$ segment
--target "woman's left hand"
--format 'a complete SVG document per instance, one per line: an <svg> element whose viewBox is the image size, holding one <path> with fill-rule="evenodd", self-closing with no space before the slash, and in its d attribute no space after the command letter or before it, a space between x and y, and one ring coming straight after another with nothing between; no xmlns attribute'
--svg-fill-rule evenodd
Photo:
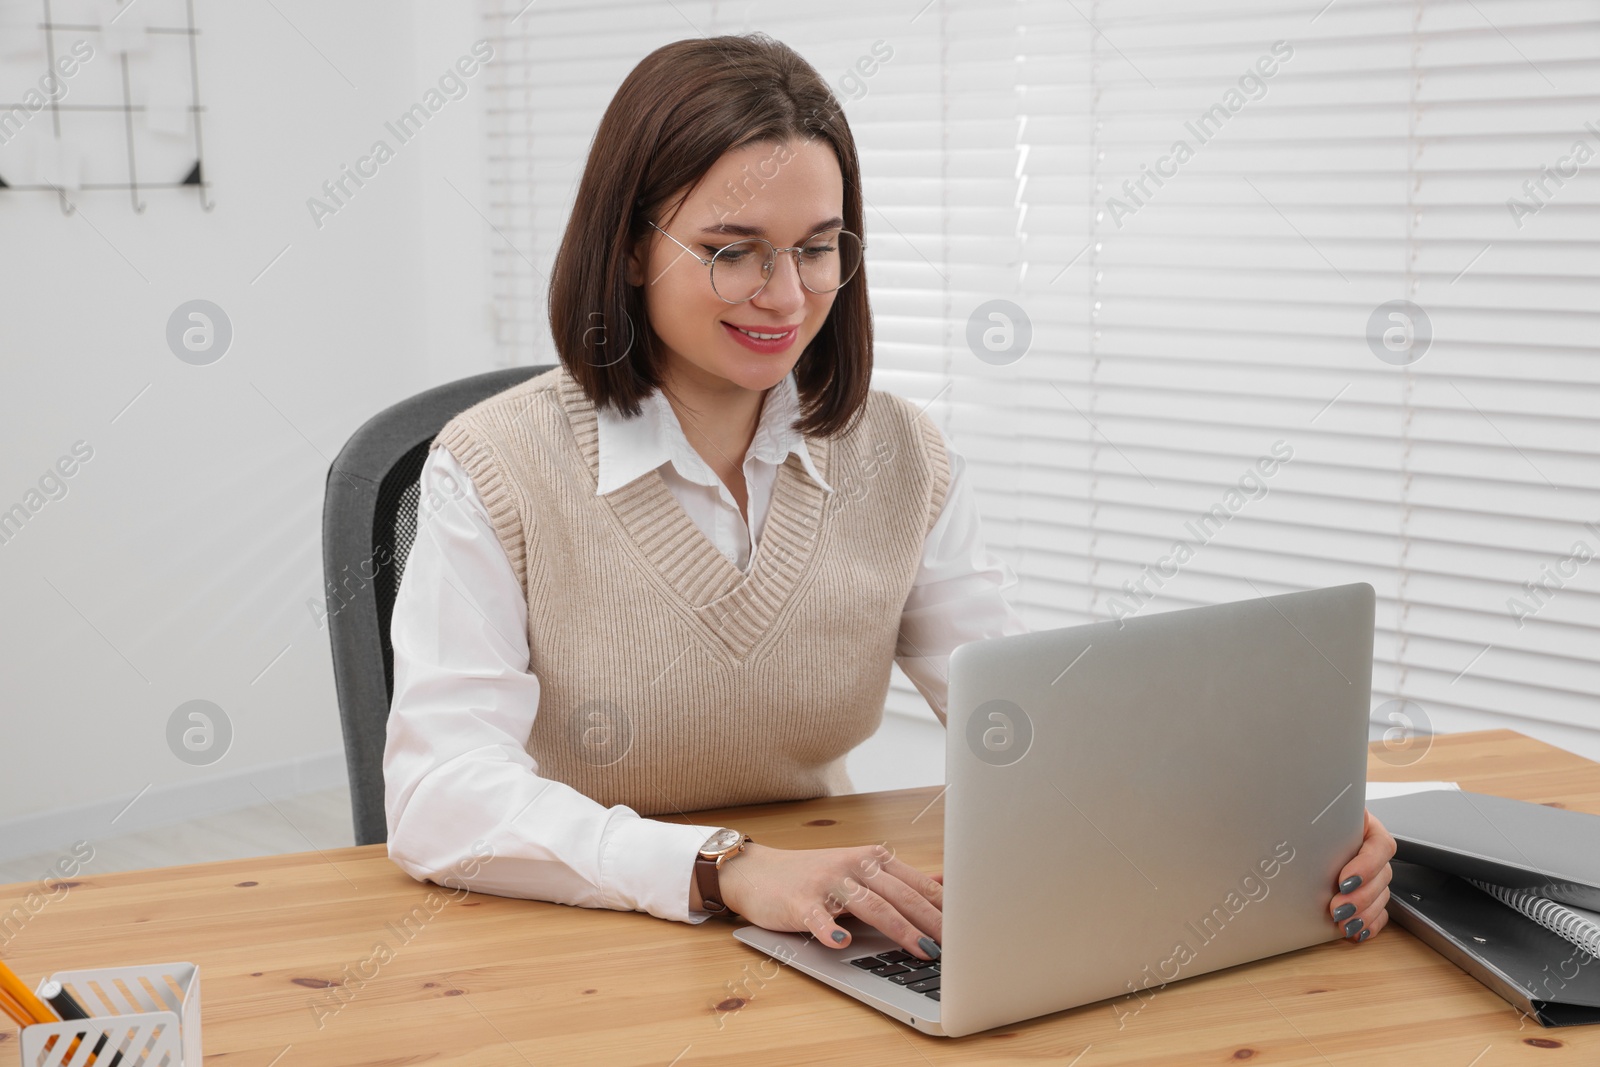
<svg viewBox="0 0 1600 1067"><path fill-rule="evenodd" d="M1396 840L1368 810L1365 814L1364 837L1361 848L1340 872L1335 894L1329 903L1333 919L1348 940L1363 941L1380 932L1388 923L1386 906L1390 898L1389 884L1393 874L1389 862L1396 853Z"/></svg>

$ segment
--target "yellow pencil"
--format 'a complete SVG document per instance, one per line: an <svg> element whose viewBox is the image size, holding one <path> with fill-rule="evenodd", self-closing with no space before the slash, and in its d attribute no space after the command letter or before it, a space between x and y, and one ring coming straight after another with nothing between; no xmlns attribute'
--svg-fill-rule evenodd
<svg viewBox="0 0 1600 1067"><path fill-rule="evenodd" d="M35 1021L11 996L3 991L0 991L0 1009L20 1027L34 1025Z"/></svg>
<svg viewBox="0 0 1600 1067"><path fill-rule="evenodd" d="M0 960L0 1006L22 1026L61 1021L59 1015L48 1005L35 996L9 967ZM70 1061L81 1042L79 1038L74 1037L65 1058ZM46 1051L54 1047L55 1039L51 1038L46 1046ZM97 1059L92 1056L87 1063L94 1064ZM18 1019L13 1010L25 1017Z"/></svg>
<svg viewBox="0 0 1600 1067"><path fill-rule="evenodd" d="M43 1023L60 1021L59 1015L55 1011L33 994L21 980L4 962L0 960L0 988L19 1004L32 1017L32 1022Z"/></svg>

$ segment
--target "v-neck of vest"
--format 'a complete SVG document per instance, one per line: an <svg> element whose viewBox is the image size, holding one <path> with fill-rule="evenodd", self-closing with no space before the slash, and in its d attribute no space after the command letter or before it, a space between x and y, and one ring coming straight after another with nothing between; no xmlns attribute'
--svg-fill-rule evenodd
<svg viewBox="0 0 1600 1067"><path fill-rule="evenodd" d="M754 550L748 572L740 571L695 524L666 484L659 468L607 494L603 499L631 545L662 585L691 609L701 624L732 654L741 659L761 642L794 592L816 548L823 523L827 492L809 477L798 456L791 452L779 467L762 535ZM598 485L598 422L595 407L565 368L559 370L557 390L579 450ZM808 450L824 481L829 477L831 448L829 438L806 438Z"/></svg>

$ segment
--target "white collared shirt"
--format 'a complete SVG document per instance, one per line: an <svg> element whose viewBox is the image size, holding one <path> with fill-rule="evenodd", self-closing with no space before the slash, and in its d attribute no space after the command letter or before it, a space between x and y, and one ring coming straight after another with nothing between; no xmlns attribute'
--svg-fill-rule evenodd
<svg viewBox="0 0 1600 1067"><path fill-rule="evenodd" d="M601 496L661 467L664 480L699 528L742 571L747 571L754 544L759 542L779 466L794 451L810 479L830 495L833 491L817 470L803 437L792 428L800 413L798 392L792 372L768 393L742 467L747 491L751 529L747 528L734 497L699 453L689 444L674 410L658 388L642 404L641 417L625 420L609 409L597 411L599 468L596 493Z"/></svg>
<svg viewBox="0 0 1600 1067"><path fill-rule="evenodd" d="M697 923L708 916L689 907L694 858L715 827L643 818L623 804L607 808L560 781L543 778L525 748L537 711L541 683L529 669L527 601L469 476L445 448L433 449L421 473L421 499L446 501L441 507L422 509L392 615L394 686L383 761L389 856L410 875L497 895L648 913L663 918ZM688 442L671 406L657 389L632 420L597 408L598 496L657 470L691 519L724 555L744 571L760 538L780 465L794 451L809 477L830 494L793 422L800 413L793 374L769 391L742 467L748 492L749 529L731 493ZM1002 594L1017 583L1009 564L986 550L964 460L947 444L952 476L940 516L926 539L920 569L901 614L901 636L919 654L895 659L943 722L949 652L966 641L1028 631ZM493 857L466 878L461 867L479 840Z"/></svg>

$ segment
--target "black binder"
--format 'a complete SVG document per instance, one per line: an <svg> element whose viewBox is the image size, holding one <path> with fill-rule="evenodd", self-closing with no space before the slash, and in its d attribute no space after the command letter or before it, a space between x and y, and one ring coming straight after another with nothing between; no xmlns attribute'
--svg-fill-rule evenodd
<svg viewBox="0 0 1600 1067"><path fill-rule="evenodd" d="M1368 806L1397 840L1389 907L1391 919L1545 1027L1600 1023L1600 958L1469 882L1468 878L1534 893L1556 902L1592 909L1600 904L1600 817L1482 794L1439 790L1368 802Z"/></svg>

